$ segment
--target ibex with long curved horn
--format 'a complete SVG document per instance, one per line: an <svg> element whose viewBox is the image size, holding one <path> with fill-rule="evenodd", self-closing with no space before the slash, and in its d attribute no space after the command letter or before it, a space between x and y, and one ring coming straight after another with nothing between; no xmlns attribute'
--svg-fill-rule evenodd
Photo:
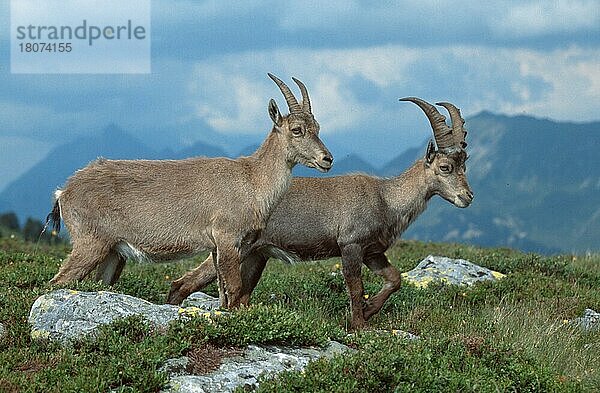
<svg viewBox="0 0 600 393"><path fill-rule="evenodd" d="M288 86L275 76L268 74L284 95L290 111L290 115L282 116L274 100L270 100L268 110L274 126L263 144L252 156L235 159L219 158L193 158L182 160L153 161L149 160L97 160L75 173L68 181L64 189L58 192L55 208L50 216L59 225L62 217L71 235L73 250L51 282L57 285L82 279L97 267L97 278L112 284L119 277L128 255L148 257L152 259L172 259L195 254L205 250L211 250L220 283L221 306L234 308L240 304L242 283L240 272L240 264L265 226L272 209L289 186L293 167L297 162L326 172L332 165L333 158L318 136L319 126L312 113L308 93L303 83L294 78L302 93L302 106L298 103Z"/></svg>
<svg viewBox="0 0 600 393"><path fill-rule="evenodd" d="M361 328L369 318L380 310L384 303L400 286L400 273L388 261L384 253L403 232L424 210L429 199L436 194L461 208L468 207L474 197L465 177L466 146L463 120L458 109L450 103L440 103L449 111L453 124L451 129L445 123L445 119L434 106L418 98L410 97L401 100L414 102L425 112L432 126L436 146L430 140L425 157L419 160L401 175L393 178L380 178L359 174L327 178L294 178L291 187L274 210L265 229L242 263L242 274L244 279L243 298L247 299L258 282L269 256L289 261L342 257L343 272L350 298L352 315L351 328ZM210 255L199 267L173 282L168 299L169 303L178 304L192 292L199 290L216 278ZM362 263L386 281L379 293L365 301L361 276Z"/></svg>

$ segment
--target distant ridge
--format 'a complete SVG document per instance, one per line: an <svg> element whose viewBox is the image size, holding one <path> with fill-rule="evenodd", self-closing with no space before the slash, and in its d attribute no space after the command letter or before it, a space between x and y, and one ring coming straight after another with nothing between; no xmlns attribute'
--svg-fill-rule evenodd
<svg viewBox="0 0 600 393"><path fill-rule="evenodd" d="M600 141L600 122L582 123L560 122L526 116L508 116L482 112L466 121L469 158L467 162L467 174L476 197L470 208L462 210L451 207L444 201L435 201L408 231L405 236L426 240L465 242L488 246L504 246L548 253L600 251L600 170L600 157L597 152Z"/></svg>
<svg viewBox="0 0 600 393"><path fill-rule="evenodd" d="M200 143L192 146L181 152L167 152L159 153L151 149L116 125L110 125L98 133L91 136L81 137L71 142L59 146L51 150L46 157L6 187L0 195L0 212L15 211L23 223L26 217L44 218L51 209L52 197L54 190L62 186L74 172L99 157L114 159L171 159L203 155L207 156L216 155L224 155L224 151L216 147Z"/></svg>
<svg viewBox="0 0 600 393"><path fill-rule="evenodd" d="M487 246L503 246L547 253L600 251L600 156L597 151L600 144L600 122L579 123L559 122L527 116L506 116L484 111L466 120L469 161L467 174L475 195L474 203L467 209L458 209L437 197L432 200L429 209L413 224L404 237L425 240L472 243ZM161 158L177 159L194 156L226 156L226 151L203 141L177 152L167 150L158 153L116 126L110 126L95 136L82 138L55 148L40 162L8 186L0 195L0 212L15 211L22 221L27 215L42 219L50 209L53 189L61 186L73 172L99 156L116 159ZM425 139L422 145L406 150L380 168L374 167L355 153L335 157L333 170L327 174L299 165L294 169L294 176L330 176L353 172L360 172L389 177L398 175L425 153L426 143ZM248 156L256 150L257 145L250 145L239 153ZM336 146L335 136L330 136L329 146Z"/></svg>

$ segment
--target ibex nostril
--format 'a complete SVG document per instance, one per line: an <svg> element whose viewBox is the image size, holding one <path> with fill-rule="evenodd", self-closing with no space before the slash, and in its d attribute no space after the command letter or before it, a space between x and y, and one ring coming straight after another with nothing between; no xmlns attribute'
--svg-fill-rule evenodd
<svg viewBox="0 0 600 393"><path fill-rule="evenodd" d="M333 162L333 157L330 155L326 155L321 159L324 161L330 164L334 163Z"/></svg>

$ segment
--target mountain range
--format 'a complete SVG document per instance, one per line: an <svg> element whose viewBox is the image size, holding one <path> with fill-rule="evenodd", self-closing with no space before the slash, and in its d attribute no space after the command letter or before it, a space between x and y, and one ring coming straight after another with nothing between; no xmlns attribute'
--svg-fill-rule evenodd
<svg viewBox="0 0 600 393"><path fill-rule="evenodd" d="M469 159L467 163L467 175L476 198L468 209L458 209L437 197L433 198L427 210L402 237L436 241L462 242L488 246L502 246L546 253L600 251L600 159L596 151L600 143L600 122L580 123L558 122L526 116L512 117L483 112L467 119ZM0 212L15 211L22 220L28 216L43 218L50 210L53 191L62 185L73 172L99 156L117 159L176 159L194 156L226 156L225 150L202 141L181 151L155 151L113 124L95 136L83 137L55 148L41 161L6 187L0 194ZM393 176L399 174L425 153L426 140L421 147L408 149L383 166L375 166L353 153L338 158L329 176L352 172L362 172L382 176ZM294 170L295 176L323 176L313 169L297 166ZM239 155L249 155L258 145L251 145L241 151Z"/></svg>
<svg viewBox="0 0 600 393"><path fill-rule="evenodd" d="M456 209L437 199L405 235L421 239L466 242L492 246L502 245L527 250L547 252L583 252L600 250L600 160L596 150L600 143L600 122L580 124L556 122L524 116L509 117L483 112L467 121L469 133L467 137L469 157L467 164L467 173L470 184L476 196L472 205L467 209Z"/></svg>

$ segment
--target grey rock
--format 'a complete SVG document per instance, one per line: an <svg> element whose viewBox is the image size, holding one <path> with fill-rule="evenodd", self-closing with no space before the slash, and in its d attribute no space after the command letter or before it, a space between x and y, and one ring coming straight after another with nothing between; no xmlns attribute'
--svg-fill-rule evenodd
<svg viewBox="0 0 600 393"><path fill-rule="evenodd" d="M585 309L583 316L575 319L575 323L580 326L583 330L588 331L594 331L600 329L600 313L597 312L591 309Z"/></svg>
<svg viewBox="0 0 600 393"><path fill-rule="evenodd" d="M402 274L405 279L418 287L424 288L433 282L439 282L456 285L465 285L470 286L477 282L490 280L493 281L503 278L504 274L482 267L463 259L453 259L446 257L430 255L423 260L412 270Z"/></svg>
<svg viewBox="0 0 600 393"><path fill-rule="evenodd" d="M251 388L258 386L260 376L273 376L280 372L290 370L301 371L309 362L323 357L329 358L347 351L353 351L348 347L339 343L331 341L326 348L289 348L270 346L257 346L251 345L246 348L242 355L224 359L222 363L218 369L205 375L172 375L167 389L162 393L193 393L230 392L239 386Z"/></svg>
<svg viewBox="0 0 600 393"><path fill-rule="evenodd" d="M65 344L95 332L100 325L111 323L115 320L134 315L141 315L155 327L164 328L172 321L178 318L196 315L204 310L197 308L182 308L172 305L157 305L142 299L127 295L103 291L95 292L82 292L64 289L51 292L39 297L34 303L31 309L28 320L32 326L31 335L32 339L47 339L61 342Z"/></svg>
<svg viewBox="0 0 600 393"><path fill-rule="evenodd" d="M181 304L182 307L197 307L201 309L209 311L212 310L216 310L220 307L220 303L218 298L213 297L202 292L194 292L187 297Z"/></svg>
<svg viewBox="0 0 600 393"><path fill-rule="evenodd" d="M379 335L390 335L398 337L407 340L416 340L420 339L420 336L414 334L406 331L397 329L387 330L383 330L377 329L379 330L373 330L372 332L376 333Z"/></svg>
<svg viewBox="0 0 600 393"><path fill-rule="evenodd" d="M374 335L378 337L385 336L392 336L401 339L410 341L415 340L419 340L420 336L414 334L403 330L395 329L388 330L382 329L375 329L373 330L364 330L347 334L347 338L352 339L357 336L366 335Z"/></svg>
<svg viewBox="0 0 600 393"><path fill-rule="evenodd" d="M420 339L420 336L414 334L406 331L400 330L392 330L391 334L397 336L401 337L407 340L416 340Z"/></svg>
<svg viewBox="0 0 600 393"><path fill-rule="evenodd" d="M199 316L211 318L222 313L212 308L219 300L203 294L195 294L185 308L171 305L158 305L131 296L109 292L82 292L65 289L60 289L49 293L38 298L32 306L28 320L32 326L31 335L32 339L48 339L68 344L82 337L94 334L99 326L133 315L141 315L155 327L165 327L175 319ZM262 375L270 376L285 370L302 370L310 361L323 357L330 357L351 349L339 343L330 342L326 348L290 348L270 346L249 346L244 350L242 355L225 358L218 369L208 374L199 376L185 374L190 360L186 357L167 360L160 370L168 374L170 378L169 388L164 392L230 392L238 386L256 387L259 379Z"/></svg>
<svg viewBox="0 0 600 393"><path fill-rule="evenodd" d="M168 359L162 367L157 371L163 372L171 376L182 375L187 375L187 368L190 362L189 358L185 356L177 358Z"/></svg>

